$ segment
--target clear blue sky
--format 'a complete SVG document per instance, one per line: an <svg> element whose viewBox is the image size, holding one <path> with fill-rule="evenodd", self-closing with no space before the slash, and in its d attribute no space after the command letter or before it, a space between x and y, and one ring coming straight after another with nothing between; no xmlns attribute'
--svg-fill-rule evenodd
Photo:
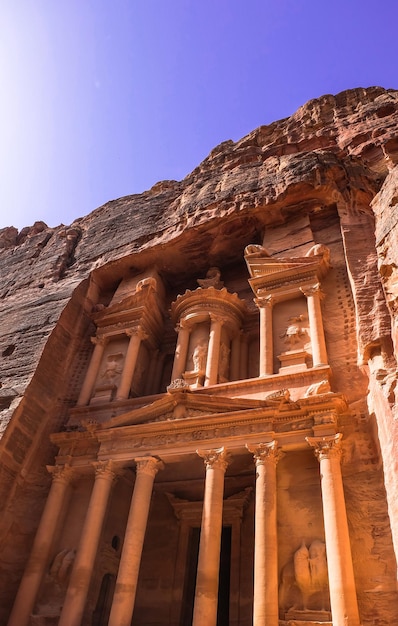
<svg viewBox="0 0 398 626"><path fill-rule="evenodd" d="M398 0L134 0L2 0L0 10L1 137L0 142L0 227L11 225L21 228L41 219L51 226L67 224L109 200L148 189L160 179L183 179L221 140L238 139L258 126L287 116L311 98L359 86L398 87L397 38Z"/></svg>

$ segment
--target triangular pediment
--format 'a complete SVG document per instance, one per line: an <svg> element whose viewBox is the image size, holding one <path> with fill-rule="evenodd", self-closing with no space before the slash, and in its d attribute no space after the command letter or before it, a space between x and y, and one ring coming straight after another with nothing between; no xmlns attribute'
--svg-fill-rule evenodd
<svg viewBox="0 0 398 626"><path fill-rule="evenodd" d="M184 390L165 394L159 399L147 405L139 407L112 418L100 424L99 427L104 430L139 424L186 419L209 416L216 414L228 414L246 410L261 409L267 404L263 401L258 400L224 397L216 397Z"/></svg>

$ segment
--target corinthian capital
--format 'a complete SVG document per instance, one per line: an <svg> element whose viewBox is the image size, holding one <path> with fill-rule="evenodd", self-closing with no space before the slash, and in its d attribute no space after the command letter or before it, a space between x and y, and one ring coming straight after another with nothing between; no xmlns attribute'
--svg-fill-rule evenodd
<svg viewBox="0 0 398 626"><path fill-rule="evenodd" d="M146 457L140 457L135 459L136 463L136 471L137 475L141 474L145 474L150 476L154 478L159 470L163 469L164 465L162 461L155 457L148 456Z"/></svg>
<svg viewBox="0 0 398 626"><path fill-rule="evenodd" d="M113 480L116 476L115 465L112 460L107 460L105 461L101 461L93 462L92 465L95 470L95 475L96 479L99 478L107 478Z"/></svg>
<svg viewBox="0 0 398 626"><path fill-rule="evenodd" d="M47 471L51 474L53 482L55 481L68 483L71 481L73 475L73 471L69 464L63 465L57 465L53 466L47 465L46 467Z"/></svg>
<svg viewBox="0 0 398 626"><path fill-rule="evenodd" d="M307 297L313 296L317 294L318 294L319 298L323 296L319 283L316 283L315 285L309 286L300 287L300 291Z"/></svg>
<svg viewBox="0 0 398 626"><path fill-rule="evenodd" d="M275 300L274 296L270 295L266 296L262 296L257 298L255 298L255 304L256 304L258 308L270 308L274 305Z"/></svg>
<svg viewBox="0 0 398 626"><path fill-rule="evenodd" d="M148 338L148 336L145 332L141 326L135 326L137 327L130 328L125 331L127 336L130 338L134 336L136 336L142 341Z"/></svg>
<svg viewBox="0 0 398 626"><path fill-rule="evenodd" d="M306 437L307 443L314 448L314 452L319 462L324 459L335 458L341 458L342 448L341 442L343 434L339 433L334 435L325 436L321 437Z"/></svg>
<svg viewBox="0 0 398 626"><path fill-rule="evenodd" d="M106 339L104 336L91 336L90 339L91 343L95 346L100 345L105 347Z"/></svg>
<svg viewBox="0 0 398 626"><path fill-rule="evenodd" d="M224 447L219 448L207 450L198 450L196 451L199 456L204 459L206 470L219 468L225 472L228 465L227 454Z"/></svg>
<svg viewBox="0 0 398 626"><path fill-rule="evenodd" d="M256 465L261 465L267 462L271 462L276 465L279 459L283 456L282 452L278 448L278 442L275 440L265 443L260 443L251 445L247 444L246 445L247 450L252 453L255 461Z"/></svg>

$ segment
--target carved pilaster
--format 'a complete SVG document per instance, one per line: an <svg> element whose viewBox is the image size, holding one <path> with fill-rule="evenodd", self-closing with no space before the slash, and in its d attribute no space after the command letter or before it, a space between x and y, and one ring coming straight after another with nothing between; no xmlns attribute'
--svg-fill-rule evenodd
<svg viewBox="0 0 398 626"><path fill-rule="evenodd" d="M148 336L142 328L141 326L136 326L125 331L127 335L130 339L125 358L125 360L120 382L115 399L128 399L133 377L137 362L141 341L145 340Z"/></svg>
<svg viewBox="0 0 398 626"><path fill-rule="evenodd" d="M188 351L190 334L190 325L185 319L181 319L175 329L178 334L176 349L172 373L171 382L182 377L182 375L186 368L186 363Z"/></svg>
<svg viewBox="0 0 398 626"><path fill-rule="evenodd" d="M99 370L101 363L106 343L106 338L103 336L95 336L90 338L90 342L94 344L94 349L82 388L81 389L77 403L78 406L87 405L90 399Z"/></svg>
<svg viewBox="0 0 398 626"><path fill-rule="evenodd" d="M313 365L314 367L328 364L327 363L327 355L326 348L323 325L321 306L320 302L323 295L320 288L320 283L313 284L315 285L301 287L300 289L307 299L308 314L309 320L311 343L312 349Z"/></svg>
<svg viewBox="0 0 398 626"><path fill-rule="evenodd" d="M272 295L255 298L255 304L259 307L260 313L260 355L259 372L260 376L273 375L273 324L272 320L274 299Z"/></svg>

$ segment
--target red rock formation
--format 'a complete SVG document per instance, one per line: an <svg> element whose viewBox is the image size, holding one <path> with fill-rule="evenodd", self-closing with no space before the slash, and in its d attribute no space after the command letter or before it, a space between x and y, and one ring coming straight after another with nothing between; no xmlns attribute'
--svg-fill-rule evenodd
<svg viewBox="0 0 398 626"><path fill-rule="evenodd" d="M114 200L67 227L47 228L41 221L19 233L12 227L0 230L0 350L2 357L0 399L1 432L0 485L2 512L0 525L1 601L4 617L8 612L30 547L49 482L43 466L53 462L55 449L49 442L49 434L63 428L81 385L90 347L86 339L92 331L91 310L98 302L97 285L103 295L100 304L107 305L112 295L115 281L132 269L137 272L153 264L174 289L191 284L192 276L203 276L211 265L227 268L241 259L245 245L262 242L271 255L293 257L306 250L311 241L327 245L331 249L334 274L327 278L329 290L335 290L335 301L324 304L325 330L328 345L333 347L333 390L344 393L357 420L357 430L344 433L352 444L358 432L368 446L361 459L372 471L366 474L367 489L354 479L358 468L346 463L346 489L363 491L362 510L347 504L351 524L358 524L367 537L358 537L353 547L354 558L360 559L361 543L371 536L378 559L387 559L389 571L394 567L388 547L390 528L395 551L398 556L398 440L396 399L398 226L395 208L398 202L398 91L376 88L356 89L310 101L289 118L259 128L237 142L227 141L216 147L204 161L182 181L162 181L145 193ZM374 595L363 593L360 600L365 625L374 608ZM376 605L383 623L393 623L387 596ZM371 510L377 519L377 532L366 518ZM389 519L385 514L385 502L382 493L384 472ZM359 577L365 577L366 566L358 567ZM388 585L381 591L392 593ZM88 291L90 272L93 278Z"/></svg>

